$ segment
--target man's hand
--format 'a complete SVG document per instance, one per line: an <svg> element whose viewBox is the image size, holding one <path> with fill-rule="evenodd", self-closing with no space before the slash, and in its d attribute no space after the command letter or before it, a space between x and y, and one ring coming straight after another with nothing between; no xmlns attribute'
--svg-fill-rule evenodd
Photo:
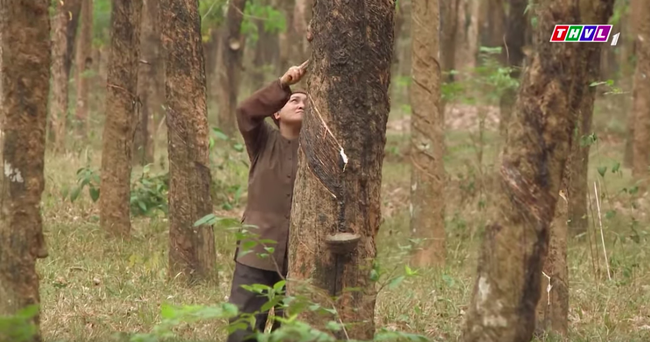
<svg viewBox="0 0 650 342"><path fill-rule="evenodd" d="M309 62L309 59L299 66L293 66L287 70L287 71L280 79L282 84L287 86L292 85L300 81L302 77L306 74L306 68Z"/></svg>

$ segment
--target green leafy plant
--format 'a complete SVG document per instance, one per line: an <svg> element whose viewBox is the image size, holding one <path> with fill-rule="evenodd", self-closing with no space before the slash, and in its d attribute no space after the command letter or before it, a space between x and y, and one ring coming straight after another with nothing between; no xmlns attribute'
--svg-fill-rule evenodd
<svg viewBox="0 0 650 342"><path fill-rule="evenodd" d="M39 312L39 305L35 304L33 305L27 306L18 311L15 315L7 316L0 316L0 341L9 341L16 342L31 341L33 337L37 332L37 327L33 324L32 320Z"/></svg>

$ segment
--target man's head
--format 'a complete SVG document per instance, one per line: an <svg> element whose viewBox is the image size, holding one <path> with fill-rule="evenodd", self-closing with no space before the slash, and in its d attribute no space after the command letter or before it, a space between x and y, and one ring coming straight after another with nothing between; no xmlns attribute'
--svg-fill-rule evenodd
<svg viewBox="0 0 650 342"><path fill-rule="evenodd" d="M300 129L306 104L307 96L305 92L301 91L294 91L283 108L273 115L273 119L277 126L284 125L288 127Z"/></svg>

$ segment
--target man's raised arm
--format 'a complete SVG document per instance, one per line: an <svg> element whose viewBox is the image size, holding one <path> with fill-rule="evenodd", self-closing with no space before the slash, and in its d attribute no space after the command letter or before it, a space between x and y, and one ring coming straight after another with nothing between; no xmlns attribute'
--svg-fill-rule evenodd
<svg viewBox="0 0 650 342"><path fill-rule="evenodd" d="M240 131L245 141L249 155L252 159L258 153L268 133L268 128L264 123L265 118L272 115L280 110L287 102L290 99L291 93L290 85L298 82L305 72L306 63L300 66L290 68L281 78L274 81L262 88L258 90L245 100L239 104L236 110L237 122Z"/></svg>

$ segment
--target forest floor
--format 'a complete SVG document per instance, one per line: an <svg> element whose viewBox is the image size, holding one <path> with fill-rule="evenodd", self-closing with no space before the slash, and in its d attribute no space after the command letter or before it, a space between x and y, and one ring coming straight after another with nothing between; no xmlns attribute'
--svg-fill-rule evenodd
<svg viewBox="0 0 650 342"><path fill-rule="evenodd" d="M45 341L112 341L118 332L149 332L160 319L161 303L214 305L227 300L233 268L234 236L216 234L220 286L186 288L174 282L168 282L166 273L168 242L166 219L133 218L133 238L129 241L115 241L105 237L99 227L98 206L90 200L86 189L74 203L62 198L62 192L75 185L77 170L88 165L97 170L101 159L99 152L88 151L54 157L48 154L46 161L46 187L43 199L44 229L50 255L37 264L41 275L42 329ZM448 120L446 166L449 179L444 195L447 215L447 265L441 269L423 269L394 288L385 288L379 293L376 308L377 327L425 334L433 341L453 341L459 336L473 285L478 247L482 230L489 218L494 164L502 144L499 140L494 114L488 115L490 124L481 144L477 130L469 131L478 124L467 108L459 107L455 116ZM650 208L647 194L638 194L634 197L620 190L632 187L629 169L620 167L621 173L611 173L612 167L622 159L624 140L612 138L600 140L592 147L589 172L591 194L595 180L605 196L601 204L603 229L612 280L607 280L599 234L593 255L585 236L569 240L570 305L570 341L647 341L650 337L650 238L647 213ZM408 206L410 167L406 155L408 148L408 119L397 117L390 120L382 189L382 214L384 219L378 239L378 258L383 268L396 270L397 275L403 274L407 259L399 247L409 244ZM224 341L223 321L183 325L175 331L185 341ZM237 161L245 156L241 154L228 164L223 157L215 157L214 177L224 184L246 186L246 167ZM603 137L612 136L611 127L621 127L606 112L595 119L595 127ZM245 194L232 210L218 209L224 214L238 217ZM607 166L606 177L601 177L596 169ZM599 273L593 271L594 257L601 266ZM597 226L598 217L589 217Z"/></svg>

